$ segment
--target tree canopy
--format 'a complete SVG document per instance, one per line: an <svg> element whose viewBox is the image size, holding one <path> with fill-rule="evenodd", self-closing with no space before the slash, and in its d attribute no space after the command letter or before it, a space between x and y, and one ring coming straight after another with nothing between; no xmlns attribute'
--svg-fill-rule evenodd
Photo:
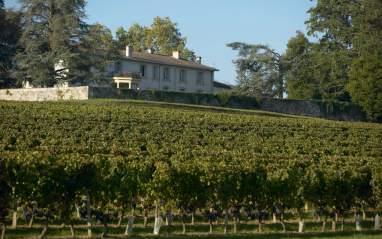
<svg viewBox="0 0 382 239"><path fill-rule="evenodd" d="M60 0L56 1L48 0L44 1L38 0L20 0L21 10L24 15L22 20L25 28L20 40L20 44L23 49L16 54L15 59L19 64L12 74L20 82L29 81L29 83L35 86L51 86L65 82L71 82L94 81L99 82L105 79L106 73L103 73L103 69L107 66L108 60L112 60L116 57L114 51L103 52L99 47L102 43L97 42L97 38L102 40L102 37L96 37L103 32L97 30L97 25L90 27L82 20L86 17L84 9L87 3L83 0ZM105 53L103 57L99 53Z"/></svg>
<svg viewBox="0 0 382 239"><path fill-rule="evenodd" d="M254 45L238 42L234 42L226 45L234 50L238 50L238 59L233 61L233 63L236 67L237 77L236 85L233 90L235 93L244 95L257 97L262 96L283 98L284 86L284 67L283 69L284 62L283 57L273 49L266 45Z"/></svg>
<svg viewBox="0 0 382 239"><path fill-rule="evenodd" d="M0 0L0 88L9 88L15 84L15 80L9 76L9 70L15 66L15 62L12 59L18 48L18 41L20 37L22 28L21 23L21 18L22 14L18 11L14 11L13 9L4 9L4 1Z"/></svg>
<svg viewBox="0 0 382 239"><path fill-rule="evenodd" d="M297 31L295 36L289 40L285 54L279 54L266 45L253 45L237 42L227 44L227 46L239 51L237 60L233 61L237 70L237 84L234 88L234 93L252 96L282 97L282 92L286 92L291 99L304 99L355 102L360 105L367 114L368 119L372 121L382 120L382 63L382 39L381 35L382 21L382 2L377 0L360 0L342 1L318 0L317 5L309 10L310 18L305 22L308 31L306 35L317 37L318 42L311 42L301 31Z"/></svg>
<svg viewBox="0 0 382 239"><path fill-rule="evenodd" d="M116 40L115 44L121 49L123 49L128 45L132 45L134 51L138 51L143 52L147 48L152 48L156 54L167 55L172 55L173 51L177 50L181 52L181 57L188 60L193 61L196 59L194 51L190 50L186 47L187 37L182 37L181 33L179 28L177 28L178 24L176 22L172 22L168 17L160 18L158 15L154 20L150 27L142 26L137 23L135 23L131 26L127 32L126 32L122 26L116 31Z"/></svg>

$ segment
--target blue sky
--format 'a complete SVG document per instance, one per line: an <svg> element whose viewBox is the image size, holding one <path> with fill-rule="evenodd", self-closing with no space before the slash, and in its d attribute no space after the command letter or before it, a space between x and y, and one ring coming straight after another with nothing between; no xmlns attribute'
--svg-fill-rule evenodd
<svg viewBox="0 0 382 239"><path fill-rule="evenodd" d="M215 73L215 80L235 85L236 73L232 60L237 58L237 53L226 46L226 44L236 41L252 44L268 44L278 52L283 53L286 49L286 45L290 38L296 35L296 29L306 33L306 26L303 22L309 18L308 10L316 5L317 0L235 0L142 0L138 1L122 0L89 0L85 10L88 17L86 21L90 24L98 22L111 29L113 35L120 25L127 31L134 22L143 25L150 26L156 16L164 17L169 16L172 22L177 22L182 36L187 36L187 48L194 50L197 56L202 56L202 64L214 67L221 71ZM5 0L5 7L17 6L17 0Z"/></svg>

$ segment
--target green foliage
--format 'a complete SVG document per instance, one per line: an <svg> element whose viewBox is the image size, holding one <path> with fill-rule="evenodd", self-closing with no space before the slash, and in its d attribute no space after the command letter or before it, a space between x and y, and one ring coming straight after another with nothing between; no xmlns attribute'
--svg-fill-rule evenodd
<svg viewBox="0 0 382 239"><path fill-rule="evenodd" d="M352 66L352 69L349 74L350 74L351 81L348 86L348 89L352 97L352 100L360 105L366 113L368 120L373 121L381 121L382 119L382 59L380 54L376 55L362 56L355 61Z"/></svg>
<svg viewBox="0 0 382 239"><path fill-rule="evenodd" d="M96 46L97 48L104 47L113 47L113 37L109 28L97 22L97 23L94 24L89 26L90 34L87 35L86 40L86 41L92 45Z"/></svg>
<svg viewBox="0 0 382 239"><path fill-rule="evenodd" d="M239 42L232 42L234 43L227 44L227 46L239 51L238 53L239 59L233 61L233 63L236 67L237 77L237 84L233 90L234 93L254 97L274 97L283 98L284 86L284 70L283 66L284 64L283 57L268 46L266 45L251 45Z"/></svg>
<svg viewBox="0 0 382 239"><path fill-rule="evenodd" d="M21 35L22 28L21 19L23 14L19 11L17 12L12 9L5 9L2 1L1 0L0 11L0 88L9 88L16 85L16 80L10 76L10 70L15 67L15 62L11 59L19 48L18 42Z"/></svg>
<svg viewBox="0 0 382 239"><path fill-rule="evenodd" d="M163 199L168 204L182 204L183 210L189 205L203 208L205 204L212 206L217 205L224 209L229 201L231 207L243 206L252 210L272 211L277 201L280 212L284 211L287 205L294 210L297 216L302 217L301 204L307 201L316 207L330 208L343 215L358 198L363 198L376 213L381 213L381 192L380 159L381 155L382 125L375 124L265 117L208 112L195 110L139 106L118 102L1 102L0 121L0 159L7 157L5 173L1 173L2 180L26 203L34 201L42 208L45 215L68 216L75 202L82 203L86 190L90 190L91 204L94 211L106 213L107 209L119 209L129 207L133 198L142 200L144 205ZM0 197L6 199L9 206L12 197ZM0 171L5 164L0 160Z"/></svg>
<svg viewBox="0 0 382 239"><path fill-rule="evenodd" d="M319 0L316 6L309 9L310 19L306 21L309 36L317 36L321 34L317 43L310 43L301 32L289 41L286 55L288 59L288 65L289 69L286 75L286 83L289 98L300 99L310 99L336 101L355 102L362 106L369 121L379 121L381 116L380 80L381 58L382 53L381 32L381 2L377 0L356 1L341 1Z"/></svg>
<svg viewBox="0 0 382 239"><path fill-rule="evenodd" d="M224 106L228 104L231 98L231 94L226 91L222 91L219 95L218 98L221 105Z"/></svg>
<svg viewBox="0 0 382 239"><path fill-rule="evenodd" d="M90 27L82 20L86 17L84 10L86 4L84 0L63 0L46 2L42 2L38 0L20 0L23 22L25 28L20 39L20 46L24 49L16 54L14 58L18 66L11 75L20 83L28 80L32 86L41 86L45 85L51 87L56 84L61 84L65 82L87 82L91 81L100 82L106 79L106 74L103 70L111 60L115 60L118 52L114 49L106 52L101 48L103 32L96 29L98 25Z"/></svg>
<svg viewBox="0 0 382 239"><path fill-rule="evenodd" d="M137 23L134 23L127 32L121 27L117 29L116 36L117 39L115 44L121 49L125 49L126 45L132 45L134 51L138 51L143 52L147 48L152 48L156 54L165 55L172 55L172 52L176 50L180 51L182 59L183 58L191 61L195 61L196 57L194 52L186 47L187 37L182 37L178 27L177 29L177 23L173 22L167 17L162 18L156 17L150 27L142 26Z"/></svg>

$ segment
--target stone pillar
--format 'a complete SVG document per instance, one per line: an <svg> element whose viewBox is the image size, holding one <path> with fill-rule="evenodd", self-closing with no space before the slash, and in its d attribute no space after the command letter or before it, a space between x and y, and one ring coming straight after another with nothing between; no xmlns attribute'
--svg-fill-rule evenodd
<svg viewBox="0 0 382 239"><path fill-rule="evenodd" d="M129 85L129 89L133 88L132 87L132 83L130 81Z"/></svg>
<svg viewBox="0 0 382 239"><path fill-rule="evenodd" d="M117 88L119 88L119 82L117 80Z"/></svg>

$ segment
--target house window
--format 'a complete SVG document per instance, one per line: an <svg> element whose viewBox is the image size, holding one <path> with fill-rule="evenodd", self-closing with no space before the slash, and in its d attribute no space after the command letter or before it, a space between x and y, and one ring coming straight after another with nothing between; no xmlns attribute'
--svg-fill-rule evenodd
<svg viewBox="0 0 382 239"><path fill-rule="evenodd" d="M180 81L185 82L186 80L186 71L185 70L181 70L180 73Z"/></svg>
<svg viewBox="0 0 382 239"><path fill-rule="evenodd" d="M121 62L116 62L115 65L115 72L123 71L122 70L122 66Z"/></svg>
<svg viewBox="0 0 382 239"><path fill-rule="evenodd" d="M157 69L158 67L157 66L153 66L153 78L156 79L158 78Z"/></svg>
<svg viewBox="0 0 382 239"><path fill-rule="evenodd" d="M201 72L197 72L197 84L203 84L203 73Z"/></svg>
<svg viewBox="0 0 382 239"><path fill-rule="evenodd" d="M140 68L140 72L142 77L146 77L146 73L145 75L146 72L145 69L146 71L146 66L145 65L141 65Z"/></svg>
<svg viewBox="0 0 382 239"><path fill-rule="evenodd" d="M165 86L164 85L163 90L169 90L169 87Z"/></svg>
<svg viewBox="0 0 382 239"><path fill-rule="evenodd" d="M164 76L163 74L164 78L163 76L164 80L169 80L170 76L169 78L169 68L164 68L164 74L163 72Z"/></svg>
<svg viewBox="0 0 382 239"><path fill-rule="evenodd" d="M185 92L185 88L180 88L181 93L182 92Z"/></svg>

